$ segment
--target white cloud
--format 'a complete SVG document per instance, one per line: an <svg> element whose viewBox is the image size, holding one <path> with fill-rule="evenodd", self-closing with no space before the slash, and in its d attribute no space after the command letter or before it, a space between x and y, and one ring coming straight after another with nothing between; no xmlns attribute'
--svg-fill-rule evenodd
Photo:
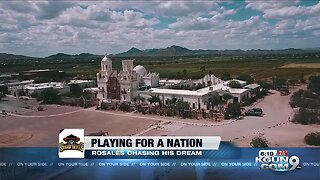
<svg viewBox="0 0 320 180"><path fill-rule="evenodd" d="M38 56L45 56L59 52L74 54L84 52L103 54L107 49L111 54L127 50L133 46L143 49L154 48L163 48L174 44L196 49L246 49L257 48L266 49L285 48L293 46L302 47L310 47L317 44L320 36L320 27L319 22L320 4L308 7L298 6L297 2L287 1L264 2L260 1L246 1L246 8L241 9L242 12L249 8L262 12L263 16L253 15L244 20L230 19L231 15L237 15L239 8L229 9L214 1L197 2L181 1L148 2L144 1L111 1L51 2L35 1L31 2L19 1L12 2L0 2L0 49L5 52ZM170 23L162 19L168 19L176 22Z"/></svg>
<svg viewBox="0 0 320 180"><path fill-rule="evenodd" d="M271 1L273 2L267 1L264 2L260 1L249 0L245 1L247 2L246 8L251 8L260 11L265 14L262 16L267 19L273 19L294 18L303 15L317 15L320 11L320 2L317 4L313 6L299 6L296 4L300 1Z"/></svg>
<svg viewBox="0 0 320 180"><path fill-rule="evenodd" d="M219 8L217 2L211 1L198 2L182 1L163 1L165 2L160 2L154 9L157 15L166 16L175 16L177 17L191 15L198 15L205 14L215 9Z"/></svg>

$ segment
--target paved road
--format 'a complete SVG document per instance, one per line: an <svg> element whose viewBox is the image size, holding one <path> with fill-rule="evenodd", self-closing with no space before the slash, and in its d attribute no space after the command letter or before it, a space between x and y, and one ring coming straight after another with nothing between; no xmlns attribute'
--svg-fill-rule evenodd
<svg viewBox="0 0 320 180"><path fill-rule="evenodd" d="M192 120L193 122L187 122L189 121L184 119L178 120L178 118L175 119L171 118L160 118L153 116L154 117L140 114L128 113L105 111L96 110L90 109L85 109L85 111L88 111L106 114L111 115L127 117L132 118L136 118L150 120L154 120L164 122L178 123L187 125L198 126L207 126L205 127L214 126L220 126L224 125L229 124L235 121L236 120L232 120L223 122L216 123L208 121L206 121L194 122L196 120Z"/></svg>

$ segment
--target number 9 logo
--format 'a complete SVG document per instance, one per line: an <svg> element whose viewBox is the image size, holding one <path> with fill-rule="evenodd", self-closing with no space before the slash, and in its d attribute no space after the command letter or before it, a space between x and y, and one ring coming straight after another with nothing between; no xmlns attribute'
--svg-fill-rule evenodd
<svg viewBox="0 0 320 180"><path fill-rule="evenodd" d="M295 156L291 156L289 160L289 163L293 166L291 166L290 170L292 170L296 169L299 164L299 161L300 163L299 157Z"/></svg>

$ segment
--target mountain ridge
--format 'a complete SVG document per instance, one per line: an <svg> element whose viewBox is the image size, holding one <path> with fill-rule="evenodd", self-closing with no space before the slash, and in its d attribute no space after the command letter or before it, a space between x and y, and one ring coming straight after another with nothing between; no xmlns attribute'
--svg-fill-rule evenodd
<svg viewBox="0 0 320 180"><path fill-rule="evenodd" d="M234 49L218 50L200 49L192 50L184 47L174 45L164 48L156 48L141 50L135 47L130 48L129 50L121 53L113 54L108 55L114 57L140 57L147 56L145 57L160 56L182 56L217 55L244 55L249 54L247 55L268 54L289 54L312 53L320 53L320 48L312 48L300 49L292 48L273 50L254 49L248 50ZM62 59L82 59L91 58L93 59L103 57L103 55L97 55L89 53L71 54L62 53L58 53L42 58L29 56L12 54L6 53L0 53L0 58L1 60L5 59L10 60L20 60L18 59L26 60L35 59L39 60Z"/></svg>
<svg viewBox="0 0 320 180"><path fill-rule="evenodd" d="M125 52L120 53L112 55L112 56L117 57L127 57L148 56L182 56L203 55L233 55L240 54L238 55L247 54L272 54L281 53L279 54L294 53L315 52L319 52L320 50L320 49L311 48L309 49L301 49L291 48L275 50L252 49L251 50L231 49L221 50L217 50L201 49L193 50L183 47L175 45L165 48L157 48L141 50L137 48L134 47Z"/></svg>

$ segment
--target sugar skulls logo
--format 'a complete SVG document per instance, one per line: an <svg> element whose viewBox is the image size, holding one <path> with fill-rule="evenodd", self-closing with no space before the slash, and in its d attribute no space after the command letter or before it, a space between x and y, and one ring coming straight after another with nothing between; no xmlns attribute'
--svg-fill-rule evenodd
<svg viewBox="0 0 320 180"><path fill-rule="evenodd" d="M85 151L84 138L84 129L62 129L59 134L58 152L59 158L84 158Z"/></svg>
<svg viewBox="0 0 320 180"><path fill-rule="evenodd" d="M59 151L62 152L66 150L77 150L83 152L84 150L84 144L83 142L79 142L80 140L80 138L72 134L64 138L63 139L64 142L60 142L59 145Z"/></svg>

